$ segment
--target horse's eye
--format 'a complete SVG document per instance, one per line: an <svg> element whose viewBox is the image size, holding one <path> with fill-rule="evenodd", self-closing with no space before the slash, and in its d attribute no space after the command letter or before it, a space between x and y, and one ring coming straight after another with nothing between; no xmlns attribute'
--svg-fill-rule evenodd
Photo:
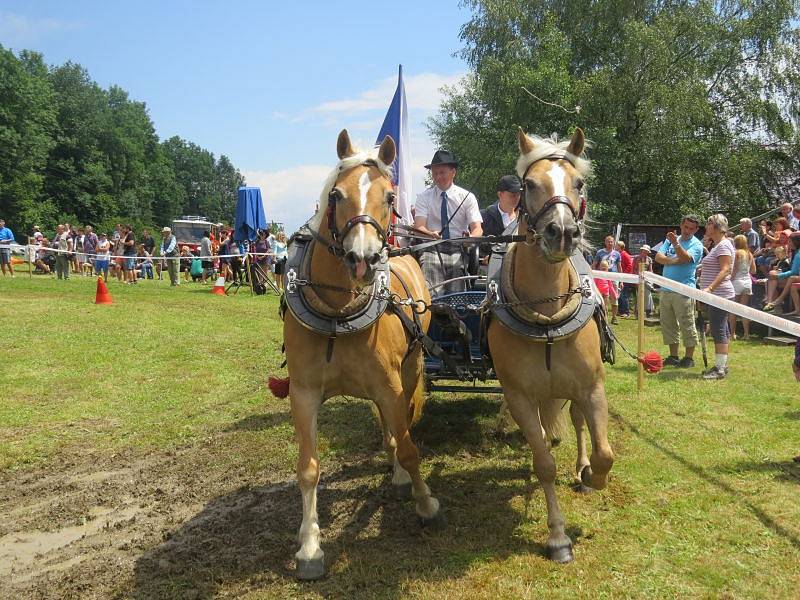
<svg viewBox="0 0 800 600"><path fill-rule="evenodd" d="M575 183L575 189L579 191L584 187L584 181L582 178L578 178Z"/></svg>
<svg viewBox="0 0 800 600"><path fill-rule="evenodd" d="M387 195L387 201L390 205L394 205L394 204L396 200L396 194L393 192L389 192Z"/></svg>
<svg viewBox="0 0 800 600"><path fill-rule="evenodd" d="M526 191L531 191L537 188L538 187L536 182L530 179L525 179L524 183L524 187Z"/></svg>
<svg viewBox="0 0 800 600"><path fill-rule="evenodd" d="M334 201L340 200L344 197L343 196L340 190L336 188L333 188L329 194L329 198Z"/></svg>

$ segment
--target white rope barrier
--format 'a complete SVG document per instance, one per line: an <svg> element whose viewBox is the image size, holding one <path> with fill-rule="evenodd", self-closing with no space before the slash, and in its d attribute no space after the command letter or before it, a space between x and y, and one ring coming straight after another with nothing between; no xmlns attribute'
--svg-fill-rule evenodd
<svg viewBox="0 0 800 600"><path fill-rule="evenodd" d="M645 272L644 276L647 281L703 303L781 331L800 338L800 324L778 316L717 296L669 279L651 272ZM592 276L597 278L626 283L638 284L639 279L636 275L592 270Z"/></svg>
<svg viewBox="0 0 800 600"><path fill-rule="evenodd" d="M275 256L272 252L262 253L246 251L244 254L229 254L205 256L198 256L193 254L180 256L169 256L151 255L147 257L136 255L120 255L116 254L108 255L102 255L94 253L87 253L74 250L62 250L51 247L41 247L34 245L23 246L21 245L16 245L17 248L27 248L26 253L29 254L34 252L38 255L39 252L46 252L70 254L80 254L89 258L104 260L122 259L129 258L140 260L147 260L148 258L154 261L190 259L211 260L219 258L232 258L237 257L242 259L246 256L254 257L265 256Z"/></svg>

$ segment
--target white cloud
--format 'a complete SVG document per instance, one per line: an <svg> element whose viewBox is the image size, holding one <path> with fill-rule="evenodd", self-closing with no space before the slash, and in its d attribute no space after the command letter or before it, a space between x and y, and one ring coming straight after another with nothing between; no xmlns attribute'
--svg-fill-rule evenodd
<svg viewBox="0 0 800 600"><path fill-rule="evenodd" d="M314 214L319 195L324 181L333 166L313 165L301 165L287 169L276 171L247 170L241 171L248 185L260 187L264 198L267 220L284 223L287 233L293 232Z"/></svg>
<svg viewBox="0 0 800 600"><path fill-rule="evenodd" d="M40 39L46 35L58 31L65 31L77 29L82 27L82 23L59 20L54 18L44 18L38 19L3 11L0 11L0 41L5 45L10 46L29 43Z"/></svg>
<svg viewBox="0 0 800 600"><path fill-rule="evenodd" d="M422 73L404 77L407 101L409 111L419 110L428 112L432 112L438 109L441 101L441 94L440 89L445 86L456 86L466 73L458 73L451 75L443 75L435 73ZM354 114L374 110L386 110L393 96L397 83L396 77L391 77L379 81L374 87L361 93L354 98L335 100L322 103L310 109L311 113L335 113Z"/></svg>

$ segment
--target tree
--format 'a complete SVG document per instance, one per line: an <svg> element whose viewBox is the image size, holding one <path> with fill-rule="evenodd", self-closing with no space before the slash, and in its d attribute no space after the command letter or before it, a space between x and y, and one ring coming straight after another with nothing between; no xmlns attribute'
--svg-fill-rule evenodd
<svg viewBox="0 0 800 600"><path fill-rule="evenodd" d="M20 236L34 224L43 223L54 214L54 206L41 202L48 153L53 145L52 134L55 124L55 112L52 107L52 89L47 78L47 69L40 54L28 52L22 52L19 59L10 51L0 46L0 213L9 223L17 222Z"/></svg>
<svg viewBox="0 0 800 600"><path fill-rule="evenodd" d="M181 213L203 214L214 220L233 221L237 187L245 182L240 173L224 155L217 162L211 152L176 136L160 144L145 103L131 99L126 91L116 85L103 90L82 66L71 62L48 68L39 54L23 51L17 56L0 46L0 214L18 231L27 231L34 224L52 230L59 221L100 225L124 221L141 226L168 223Z"/></svg>
<svg viewBox="0 0 800 600"><path fill-rule="evenodd" d="M467 0L474 17L462 27L463 55L472 69L462 88L451 90L429 129L440 144L454 150L462 161L461 182L477 181L477 192L491 202L497 177L510 171L517 157L513 136L517 124L533 133L566 135L580 125L594 142L594 175L590 183L590 213L599 221L676 222L684 211L706 212L721 210L734 216L754 214L778 201L793 184L796 195L800 148L797 107L800 96L800 70L796 2L785 0L752 0L745 2L671 1Z"/></svg>

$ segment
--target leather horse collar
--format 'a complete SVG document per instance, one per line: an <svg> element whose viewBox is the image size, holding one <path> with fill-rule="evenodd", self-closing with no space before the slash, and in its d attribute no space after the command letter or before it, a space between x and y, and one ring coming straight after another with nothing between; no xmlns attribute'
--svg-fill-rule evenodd
<svg viewBox="0 0 800 600"><path fill-rule="evenodd" d="M311 330L329 337L361 331L373 325L386 310L390 300L389 287L390 272L387 252L382 252L382 258L376 266L376 276L372 285L354 294L354 301L347 305L352 310L335 314L321 309L318 299L314 290L315 284L309 280L309 271L313 245L317 238L309 227L304 226L289 240L286 267L286 288L283 298L283 302L301 324Z"/></svg>
<svg viewBox="0 0 800 600"><path fill-rule="evenodd" d="M508 274L513 258L513 244L504 249L492 253L489 265L487 291L487 302L493 316L514 332L539 342L553 343L554 341L572 336L585 326L592 317L598 301L595 295L590 266L577 248L569 259L572 271L571 277L583 291L574 295L579 298L572 310L554 320L544 319L534 322L514 310L508 290Z"/></svg>

